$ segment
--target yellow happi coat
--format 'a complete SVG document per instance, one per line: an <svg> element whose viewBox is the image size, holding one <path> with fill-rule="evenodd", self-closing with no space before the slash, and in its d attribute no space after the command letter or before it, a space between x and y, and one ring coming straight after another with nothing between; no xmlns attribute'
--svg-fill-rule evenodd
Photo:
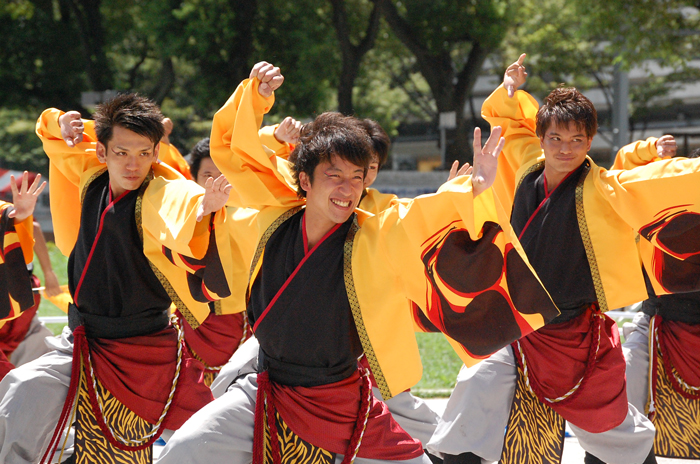
<svg viewBox="0 0 700 464"><path fill-rule="evenodd" d="M628 170L605 170L588 158L591 167L588 173L584 173L576 191L576 204L579 227L590 266L596 293L601 310L615 309L644 300L647 296L636 241L637 234L658 220L659 215L668 215L683 211L700 212L700 160L666 160ZM509 98L504 87L500 86L484 101L481 115L493 126L502 126L506 144L499 159L498 174L493 187L507 211L511 211L516 191L522 178L530 172L543 166L544 154L537 136L535 118L540 105L525 91L516 91L514 98ZM625 147L625 153L637 153L631 156L646 158L656 154L654 138ZM651 244L657 244L657 235L653 235Z"/></svg>
<svg viewBox="0 0 700 464"><path fill-rule="evenodd" d="M501 253L514 252L522 264L528 262L491 189L473 199L470 177L462 176L444 185L440 194L426 195L404 202L398 202L376 215L357 209L357 220L360 226L350 242L346 242L345 286L360 340L382 395L386 399L414 385L421 377L422 369L414 332L414 323L406 299L427 304L438 293L444 291L444 281L432 285L427 276L432 270L433 261L424 263L423 258L440 246L451 231L458 230L476 240L480 239L485 223L500 225L491 245L496 246ZM272 107L273 97L263 99L258 92L258 80L245 80L215 117L210 141L211 155L218 167L234 187L229 200L232 206L252 208L260 212L250 217L256 228L256 237L263 237L273 223L289 210L304 205L304 200L297 196L289 163L262 146L258 132L263 116ZM516 316L524 331L534 330L544 324L544 317L533 306L547 307L550 311L548 318L559 313L526 263L530 282L535 284L541 297L537 304L523 303ZM250 282L255 281L265 250L258 244L257 257L250 272ZM462 308L471 304L475 299L455 296ZM507 293L508 285L505 279L497 279L498 290ZM464 360L471 364L476 360L465 350L461 350Z"/></svg>
<svg viewBox="0 0 700 464"><path fill-rule="evenodd" d="M228 229L228 219L225 208L213 214L213 227L210 232L210 216L203 218L201 222L196 222L195 218L205 190L163 163L154 163L142 196L139 200L135 211L143 243L143 251L156 275L176 306L195 329L209 314L208 302L197 301L189 290L188 275L195 272L182 258L202 259L209 248L211 238L215 243L229 289L232 276L232 262L231 241ZM95 150L97 140L93 121L84 120L85 130L83 142L72 148L68 147L61 136L58 118L64 113L56 109L44 110L37 123L36 131L50 160L50 177L51 207L56 243L63 254L69 255L76 243L80 222L82 194L92 180L104 172L106 168L96 157ZM231 295L229 291L218 294L206 285L206 279L202 284L211 298L218 299ZM164 247L172 251L173 261L169 260L163 252Z"/></svg>
<svg viewBox="0 0 700 464"><path fill-rule="evenodd" d="M4 287L8 292L6 303L10 303L6 308L4 302L2 309L3 314L0 320L0 328L4 325L6 321L13 319L21 315L24 310L33 305L33 299L31 299L31 283L26 266L32 262L34 241L33 234L33 216L31 215L20 222L10 219L14 225L13 230L3 230L2 254L0 252L0 280L4 283ZM12 203L0 201L0 217L4 214L7 209L13 207ZM15 259L9 259L8 254L17 252L19 246L23 257L16 255ZM21 296L15 295L20 301L13 298L13 292L20 292ZM24 300L25 306L19 302Z"/></svg>

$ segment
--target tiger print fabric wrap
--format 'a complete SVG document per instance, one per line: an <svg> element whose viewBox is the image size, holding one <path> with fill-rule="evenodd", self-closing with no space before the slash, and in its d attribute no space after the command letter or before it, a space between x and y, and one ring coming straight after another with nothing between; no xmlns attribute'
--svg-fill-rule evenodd
<svg viewBox="0 0 700 464"><path fill-rule="evenodd" d="M518 376L514 398L508 422L504 443L504 448L499 464L560 464L562 458L565 428L565 422L563 418L548 406L542 403L526 385L524 372L518 363Z"/></svg>
<svg viewBox="0 0 700 464"><path fill-rule="evenodd" d="M656 456L681 459L700 459L700 400L693 400L685 397L675 391L664 366L664 361L659 352L658 347L652 340L651 346L656 348L652 354L656 359L655 374L656 378L654 395L655 409L652 420L656 429L654 448Z"/></svg>
<svg viewBox="0 0 700 464"><path fill-rule="evenodd" d="M281 464L333 464L335 461L335 454L306 442L294 433L277 412L276 417L278 440L280 448ZM270 429L266 425L265 430L265 464L273 464L270 441Z"/></svg>
<svg viewBox="0 0 700 464"><path fill-rule="evenodd" d="M85 376L83 372L78 393L77 405L75 449L76 464L152 464L152 447L140 451L132 452L122 451L111 445L100 429L90 403ZM97 392L103 403L105 420L110 428L128 438L138 439L147 435L153 426L128 409L121 403L98 381L97 386Z"/></svg>

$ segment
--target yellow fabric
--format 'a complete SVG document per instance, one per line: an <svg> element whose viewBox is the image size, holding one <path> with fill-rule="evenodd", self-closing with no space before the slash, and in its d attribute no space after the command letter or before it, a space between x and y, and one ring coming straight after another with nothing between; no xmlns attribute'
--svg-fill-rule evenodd
<svg viewBox="0 0 700 464"><path fill-rule="evenodd" d="M647 297L635 239L640 228L654 221L655 215L667 208L685 204L689 211L700 211L700 189L696 188L700 180L700 160L666 160L624 171L608 171L598 166L589 158L591 169L584 182L582 199L584 215L583 221L587 227L597 272L592 268L594 280L600 279L604 295L599 296L601 310L614 309L641 301ZM528 169L545 158L535 131L535 119L539 104L525 91L516 91L514 98L509 98L502 85L487 98L482 108L482 116L493 126L502 126L506 143L499 160L498 173L494 188L500 199L508 198L509 203L503 205L510 211L517 186ZM624 155L629 162L651 156L651 139L625 147Z"/></svg>
<svg viewBox="0 0 700 464"><path fill-rule="evenodd" d="M627 145L620 149L617 154L613 164L610 170L628 170L636 167L643 166L660 159L656 150L656 142L659 138L651 137L644 141L637 141Z"/></svg>
<svg viewBox="0 0 700 464"><path fill-rule="evenodd" d="M510 227L507 216L490 190L473 200L470 176L461 176L444 185L440 194L427 195L395 204L375 216L358 209L358 221L362 226L354 237L352 252L352 282L345 284L351 301L356 297L361 313L362 323L358 330L375 377L386 399L414 385L421 378L422 368L414 332L414 323L406 299L425 303L428 288L425 267L420 259L426 242L439 231L451 225L469 230L472 237L478 237L484 221L499 222L504 232L499 237L498 245L501 249L511 241L526 262L526 258ZM210 145L212 158L234 187L229 202L231 206L250 207L260 211L255 217L259 238L278 217L291 208L304 205L304 200L298 197L291 181L291 172L288 162L278 157L270 157L261 144L258 129L264 115L271 107L274 98L262 99L257 90L258 80L245 80L214 118ZM536 329L543 324L542 317L538 314L534 316L522 315ZM476 361L462 353L470 364Z"/></svg>
<svg viewBox="0 0 700 464"><path fill-rule="evenodd" d="M196 259L203 259L210 237L209 224L210 216L205 217L198 224L194 218L205 191L193 182L186 180L176 171L161 162L152 166L153 176L145 190L141 203L141 223L144 253L156 270L157 276L189 323L196 328L209 314L208 303L194 300L189 290L187 274L191 270L176 254ZM58 120L62 112L55 109L48 109L43 112L38 121L36 131L51 162L51 173L60 172L56 184L51 176L51 197L63 199L62 205L70 214L51 209L55 235L61 242L61 251L65 254L70 254L77 239L82 201L81 195L88 183L105 169L105 165L99 162L95 154L96 141L93 121L84 120L85 132L83 142L70 149L61 138ZM232 272L230 244L226 213L224 208L215 213L213 223L216 243L227 281L230 285ZM173 251L175 263L171 263L162 252L163 245ZM229 295L218 295L211 289L207 288L208 294L216 300Z"/></svg>
<svg viewBox="0 0 700 464"><path fill-rule="evenodd" d="M33 215L31 215L19 223L15 222L15 231L17 234L23 254L24 259L26 264L30 264L33 260L34 253L33 249L34 245L34 238ZM0 212L5 209L6 205L11 205L11 203L7 203L3 201L0 201Z"/></svg>
<svg viewBox="0 0 700 464"><path fill-rule="evenodd" d="M161 142L160 145L158 157L159 161L166 164L178 172L187 179L192 180L192 176L190 172L190 166L175 146Z"/></svg>
<svg viewBox="0 0 700 464"><path fill-rule="evenodd" d="M295 145L279 142L274 135L275 130L279 127L279 123L275 125L265 126L258 131L261 143L278 157L287 159L293 150Z"/></svg>
<svg viewBox="0 0 700 464"><path fill-rule="evenodd" d="M67 314L68 312L69 305L73 303L72 297L69 292L68 285L61 285L61 293L52 297L47 296L46 291L41 291L41 296L49 301L60 309Z"/></svg>

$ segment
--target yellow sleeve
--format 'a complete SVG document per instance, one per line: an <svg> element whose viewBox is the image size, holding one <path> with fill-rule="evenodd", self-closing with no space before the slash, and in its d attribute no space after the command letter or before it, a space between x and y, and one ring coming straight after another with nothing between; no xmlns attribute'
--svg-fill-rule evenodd
<svg viewBox="0 0 700 464"><path fill-rule="evenodd" d="M360 307L385 309L367 314L364 322L378 331L383 327L397 327L395 333L414 333L414 320L405 301L406 297L422 308L430 321L447 336L464 361L471 364L543 325L560 314L531 267L492 189L473 199L470 176L461 176L447 183L439 193L420 196L408 203L400 203L364 221L355 241L356 256L353 252L353 275ZM387 289L387 282L394 281L395 287Z"/></svg>
<svg viewBox="0 0 700 464"><path fill-rule="evenodd" d="M400 199L395 195L382 193L375 189L370 188L366 190L366 195L363 197L358 206L362 210L373 214L377 214L387 209L395 204L402 203L407 203L411 201L411 199Z"/></svg>
<svg viewBox="0 0 700 464"><path fill-rule="evenodd" d="M96 169L102 166L95 155L96 139L93 121L83 120L85 127L83 142L72 148L68 147L61 136L58 118L64 113L56 109L46 109L37 120L36 133L42 142L44 150L49 158L49 188L51 201L50 206L54 228L55 243L63 254L68 256L72 250L78 235L81 213L80 186L86 171Z"/></svg>
<svg viewBox="0 0 700 464"><path fill-rule="evenodd" d="M16 233L24 258L25 264L30 264L33 260L34 251L33 253L34 240L33 215L31 215L20 223L14 221L14 232ZM5 209L13 207L12 203L0 200L0 216Z"/></svg>
<svg viewBox="0 0 700 464"><path fill-rule="evenodd" d="M189 180L192 180L192 178L189 165L177 148L173 145L160 142L158 157L159 161L166 164L178 172L184 177Z"/></svg>
<svg viewBox="0 0 700 464"><path fill-rule="evenodd" d="M536 131L536 116L539 106L535 99L526 92L517 90L513 98L508 97L506 89L501 85L487 98L482 107L482 117L488 121L491 127L500 126L503 130L502 135L505 139L505 146L499 158L497 176L493 187L506 210L509 214L513 201L515 192L522 168L535 162L544 155Z"/></svg>
<svg viewBox="0 0 700 464"><path fill-rule="evenodd" d="M656 150L656 142L659 138L651 137L644 141L636 141L621 148L617 153L613 164L610 170L627 170L646 165L653 162L660 160Z"/></svg>
<svg viewBox="0 0 700 464"><path fill-rule="evenodd" d="M274 155L280 158L287 159L293 150L294 144L279 142L277 138L273 135L279 124L275 124L277 125L265 126L260 129L258 133L262 144L274 153Z"/></svg>
<svg viewBox="0 0 700 464"><path fill-rule="evenodd" d="M195 219L204 193L204 189L162 165L154 165L155 176L149 183L142 197L141 208L137 210L137 218L141 219L144 253L157 270L156 274L177 307L194 328L205 319L209 312L207 303L230 296L234 264L231 249L231 240L228 229L226 208L204 217L199 223Z"/></svg>
<svg viewBox="0 0 700 464"><path fill-rule="evenodd" d="M211 156L217 166L234 187L229 198L229 206L261 210L266 207L293 207L303 204L303 200L298 198L294 185L290 167L287 161L271 155L262 145L258 132L263 116L272 106L274 98L263 98L258 92L258 79L247 79L240 84L234 93L214 117L210 143Z"/></svg>

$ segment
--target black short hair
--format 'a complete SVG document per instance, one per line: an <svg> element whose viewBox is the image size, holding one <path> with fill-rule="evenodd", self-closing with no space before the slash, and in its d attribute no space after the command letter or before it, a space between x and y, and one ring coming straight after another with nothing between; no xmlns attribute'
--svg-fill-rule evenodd
<svg viewBox="0 0 700 464"><path fill-rule="evenodd" d="M209 137L201 139L199 142L198 141L192 149L189 154L189 158L190 172L194 180L196 181L198 173L201 163L204 158L210 158L210 138Z"/></svg>
<svg viewBox="0 0 700 464"><path fill-rule="evenodd" d="M135 93L123 93L97 106L94 116L96 136L99 142L106 146L113 136L113 127L118 126L146 137L156 146L164 135L163 116L157 104L151 100Z"/></svg>
<svg viewBox="0 0 700 464"><path fill-rule="evenodd" d="M363 119L362 123L371 139L374 153L378 157L379 169L386 163L388 157L391 140L379 123L371 119Z"/></svg>
<svg viewBox="0 0 700 464"><path fill-rule="evenodd" d="M307 193L301 188L299 180L299 173L304 172L308 175L311 182L313 182L313 174L316 167L322 162L329 161L335 155L357 166L363 167L365 175L373 157L373 147L368 133L361 121L351 116L345 116L336 112L327 112L320 115L313 121L304 125L301 130L299 141L290 155L289 160L293 166L293 173L298 195L304 198Z"/></svg>
<svg viewBox="0 0 700 464"><path fill-rule="evenodd" d="M546 132L552 124L566 126L572 123L575 125L576 129L584 131L588 138L593 138L597 132L598 125L597 120L597 113L592 102L575 88L561 87L553 90L545 99L544 103L538 110L536 118L536 132L539 137L544 137Z"/></svg>

